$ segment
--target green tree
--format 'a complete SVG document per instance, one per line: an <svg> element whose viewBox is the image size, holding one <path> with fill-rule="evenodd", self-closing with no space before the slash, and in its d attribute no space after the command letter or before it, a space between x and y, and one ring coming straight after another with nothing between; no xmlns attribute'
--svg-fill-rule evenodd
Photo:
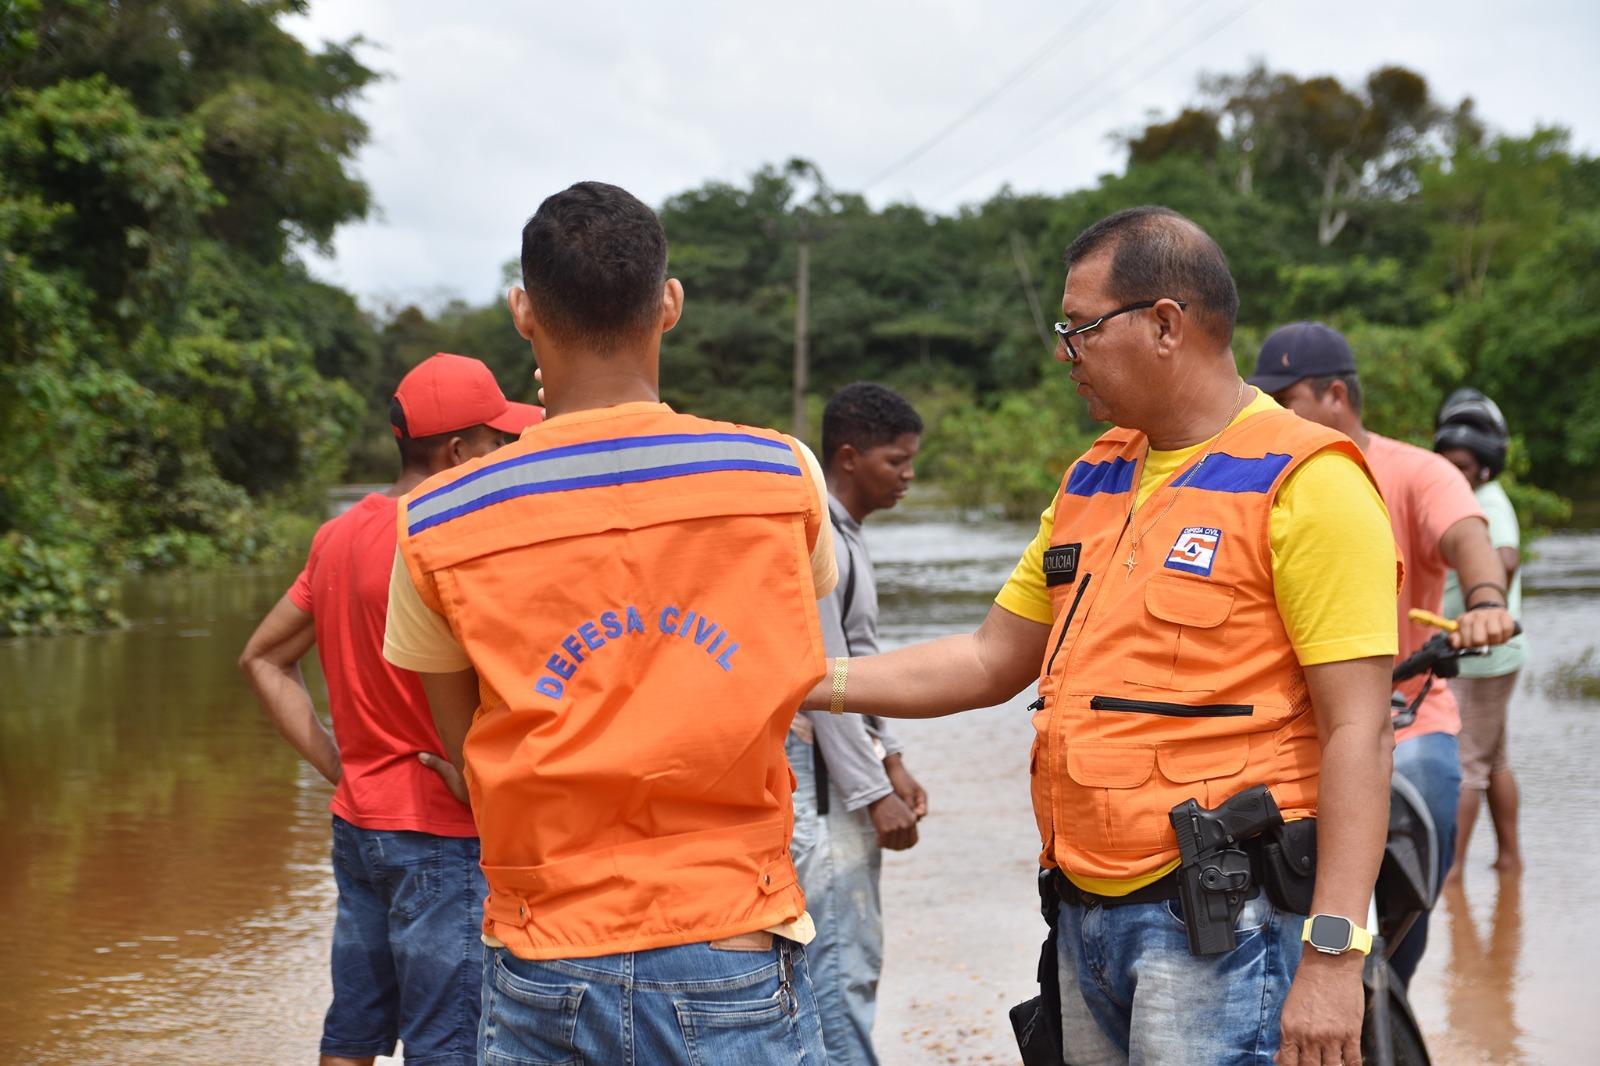
<svg viewBox="0 0 1600 1066"><path fill-rule="evenodd" d="M1592 493L1600 486L1595 470L1600 463L1600 269L1600 211L1592 210L1569 216L1511 269L1509 276L1486 291L1482 301L1461 311L1456 323L1474 383L1501 403L1513 428L1525 440L1532 478L1546 484L1573 485Z"/></svg>
<svg viewBox="0 0 1600 1066"><path fill-rule="evenodd" d="M1383 67L1370 74L1359 88L1349 88L1330 75L1303 79L1258 65L1241 75L1212 76L1202 80L1203 100L1182 110L1176 118L1152 123L1128 139L1131 169L1175 155L1201 159L1227 173L1236 190L1244 196L1262 196L1293 208L1311 226L1318 247L1329 247L1374 206L1403 199L1416 192L1419 169L1447 138L1466 127L1433 99L1424 77L1402 67ZM1457 113L1470 114L1470 104L1463 104Z"/></svg>
<svg viewBox="0 0 1600 1066"><path fill-rule="evenodd" d="M1433 252L1430 272L1439 286L1466 299L1482 299L1491 275L1507 275L1551 234L1566 212L1570 183L1576 162L1571 155L1568 134L1560 129L1542 128L1527 138L1497 136L1487 143L1460 141L1451 155L1431 160L1421 170L1421 206L1431 218Z"/></svg>
<svg viewBox="0 0 1600 1066"><path fill-rule="evenodd" d="M253 558L297 549L303 511L343 466L345 447L358 421L358 393L338 378L355 377L377 358L372 328L346 295L311 280L294 254L300 243L326 244L338 224L364 214L368 194L348 166L366 131L349 106L374 75L354 58L354 42L309 52L277 23L301 4L223 0L152 5L63 0L9 5L0 21L0 264L0 433L8 442L8 469L0 475L0 531L8 545L0 576L0 634L103 624L105 582L120 565L159 566Z"/></svg>
<svg viewBox="0 0 1600 1066"><path fill-rule="evenodd" d="M1008 190L947 217L902 203L875 209L848 191L806 202L793 165L763 168L742 184L714 182L669 198L660 212L670 240L670 270L686 283L687 314L665 341L663 392L671 403L715 417L787 425L794 308L794 215L804 209L815 226L811 248L812 406L849 380L872 377L900 388L933 412L923 467L964 504L1025 511L1075 447L1095 432L1049 357L1062 279L1062 251L1076 233L1110 212L1142 202L1170 205L1204 226L1227 252L1242 298L1234 352L1247 367L1268 330L1295 319L1326 319L1347 332L1361 360L1371 424L1381 432L1426 442L1439 398L1462 381L1499 388L1497 374L1519 375L1516 361L1485 377L1486 304L1515 274L1527 288L1522 315L1538 315L1562 289L1543 291L1536 275L1552 268L1537 255L1558 219L1600 206L1600 162L1573 153L1559 130L1517 139L1483 130L1467 101L1449 110L1432 100L1423 79L1399 68L1381 69L1350 90L1332 79L1302 80L1257 69L1237 78L1208 80L1199 101L1129 137L1129 164L1087 189L1021 197ZM1581 471L1550 442L1562 434L1583 453L1585 415L1574 410L1575 427L1547 426L1523 386L1531 379L1557 389L1579 377L1524 345L1518 355L1540 365L1507 389L1503 404L1526 439L1527 479L1568 485ZM386 331L427 334L417 351L468 336L486 358L510 332L497 302L489 307L448 309L432 319L411 310L395 317ZM1480 250L1494 239L1484 299L1469 296L1451 255L1464 243ZM501 377L526 380L527 345L510 339ZM1332 173L1337 196L1322 196ZM1537 202L1516 203L1518 187Z"/></svg>

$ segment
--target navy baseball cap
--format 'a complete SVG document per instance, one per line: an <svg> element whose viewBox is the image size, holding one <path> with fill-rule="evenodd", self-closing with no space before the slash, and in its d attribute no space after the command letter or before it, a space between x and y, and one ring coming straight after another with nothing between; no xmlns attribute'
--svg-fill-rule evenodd
<svg viewBox="0 0 1600 1066"><path fill-rule="evenodd" d="M1247 382L1268 394L1275 394L1306 378L1353 374L1357 372L1353 354L1347 341L1339 332L1319 322L1298 322L1278 328L1264 341L1257 358L1255 370Z"/></svg>

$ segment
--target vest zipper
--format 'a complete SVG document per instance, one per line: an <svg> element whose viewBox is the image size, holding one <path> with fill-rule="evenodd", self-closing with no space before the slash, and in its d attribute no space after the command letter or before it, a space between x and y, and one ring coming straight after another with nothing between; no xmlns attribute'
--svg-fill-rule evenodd
<svg viewBox="0 0 1600 1066"><path fill-rule="evenodd" d="M1075 613L1091 579L1093 574L1085 572L1068 611L1055 647L1048 662L1045 672L1046 676L1052 673L1055 660L1059 653L1072 623Z"/></svg>
<svg viewBox="0 0 1600 1066"><path fill-rule="evenodd" d="M1105 696L1093 696L1089 706L1095 710L1146 713L1174 717L1195 718L1252 716L1253 705L1231 704L1188 705L1173 703L1127 699Z"/></svg>

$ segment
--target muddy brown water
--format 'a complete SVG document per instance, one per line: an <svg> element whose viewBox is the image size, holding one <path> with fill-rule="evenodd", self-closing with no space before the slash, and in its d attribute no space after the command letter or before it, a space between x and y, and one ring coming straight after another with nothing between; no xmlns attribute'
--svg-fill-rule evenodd
<svg viewBox="0 0 1600 1066"><path fill-rule="evenodd" d="M233 661L255 621L286 588L290 573L236 573L133 580L123 595L131 629L99 635L0 644L0 1063L281 1063L313 1061L328 990L326 960L335 895L327 862L329 789L294 757L257 711ZM1600 819L1590 813L1600 749L1600 704L1549 694L1556 667L1600 646L1600 533L1549 537L1526 572L1526 620L1534 649L1513 708L1511 754L1521 782L1527 871L1519 880L1496 877L1487 819L1480 824L1463 890L1442 902L1413 997L1438 1063L1570 1064L1600 1062L1600 1015L1594 990L1600 931L1592 912L1600 897ZM1016 1062L1004 1009L1028 994L1042 930L1032 889L1038 842L1029 807L1025 764L1031 732L1021 697L1002 708L902 726L910 765L931 793L931 810L915 850L889 856L883 873L888 945L876 1034L887 1066ZM869 522L890 644L924 639L975 625L1031 531L1017 524L957 524L928 514Z"/></svg>

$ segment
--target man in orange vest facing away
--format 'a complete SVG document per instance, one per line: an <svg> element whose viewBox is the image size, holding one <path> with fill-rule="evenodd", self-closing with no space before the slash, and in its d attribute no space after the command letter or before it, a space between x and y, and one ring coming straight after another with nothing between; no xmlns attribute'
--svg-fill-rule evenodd
<svg viewBox="0 0 1600 1066"><path fill-rule="evenodd" d="M825 1060L803 945L813 934L790 854L793 782L783 744L801 698L825 672L817 602L837 581L822 472L808 448L781 433L680 415L659 401L659 344L682 314L683 287L666 273L666 237L651 210L621 188L587 181L546 199L522 231L522 286L509 292L512 320L537 354L549 418L495 455L429 480L403 500L385 649L389 661L420 671L447 753L466 776L486 873L484 1007L478 1052L486 1061L793 1064Z"/></svg>
<svg viewBox="0 0 1600 1066"><path fill-rule="evenodd" d="M1118 211L1081 233L1070 246L1057 352L1094 419L1114 423L1067 471L1034 539L978 631L863 659L837 659L806 706L892 716L930 716L999 704L1037 680L1031 790L1042 843L1042 887L1053 922L1063 1058L1077 1066L1112 1064L1319 1064L1359 1062L1365 922L1385 836L1391 751L1388 672L1396 646L1397 560L1383 505L1359 452L1343 435L1301 420L1240 380L1230 344L1239 297L1222 251L1198 226L1167 208ZM1263 785L1290 826L1316 816L1316 875L1256 882L1245 859L1274 836L1254 836L1232 845L1243 866L1197 891L1176 830L1196 824L1185 801L1211 811ZM1185 891L1203 904L1191 915Z"/></svg>
<svg viewBox="0 0 1600 1066"><path fill-rule="evenodd" d="M488 367L476 359L440 352L405 374L390 405L390 418L402 461L401 475L387 491L369 495L316 532L303 573L254 631L239 661L262 707L282 735L335 789L332 801L333 862L338 898L332 949L333 1001L324 1020L321 1066L355 1066L392 1053L401 1039L408 1059L465 1065L475 1060L481 962L474 938L483 886L477 835L470 810L434 770L450 771L436 760L443 750L417 675L384 662L382 648L390 577L394 569L398 498L430 476L493 450L542 416L539 407L507 402ZM315 643L326 679L334 736L318 720L298 665Z"/></svg>

